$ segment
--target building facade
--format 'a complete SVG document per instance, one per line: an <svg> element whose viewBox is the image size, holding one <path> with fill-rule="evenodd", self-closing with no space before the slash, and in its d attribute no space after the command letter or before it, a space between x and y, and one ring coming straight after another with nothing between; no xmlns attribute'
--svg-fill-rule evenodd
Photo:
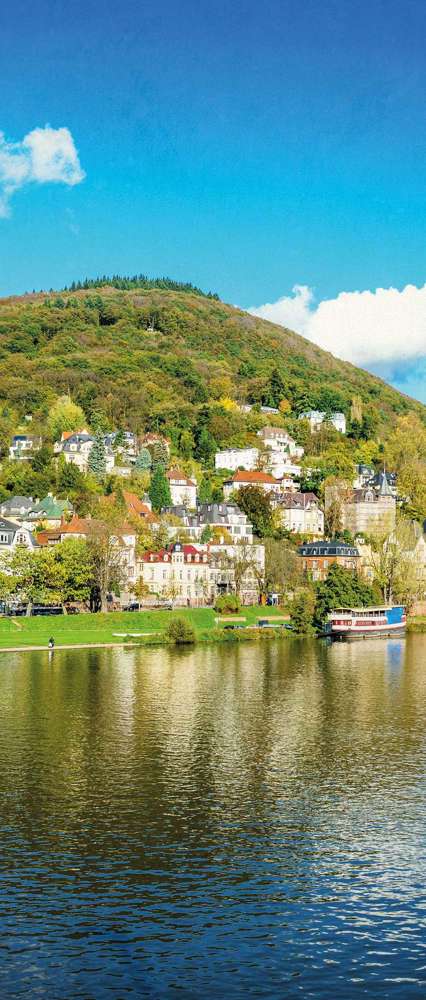
<svg viewBox="0 0 426 1000"><path fill-rule="evenodd" d="M358 572L359 560L359 553L356 547L337 540L332 541L319 541L306 543L300 546L298 551L302 566L302 571L314 581L321 581L326 579L330 568L334 563L354 572Z"/></svg>
<svg viewBox="0 0 426 1000"><path fill-rule="evenodd" d="M232 471L236 471L237 469L254 470L258 467L259 457L259 448L241 448L229 449L216 452L215 457L215 468Z"/></svg>
<svg viewBox="0 0 426 1000"><path fill-rule="evenodd" d="M328 415L325 411L311 410L300 414L299 419L303 419L308 420L312 433L317 433L326 419L331 423L332 423L336 430L343 434L346 434L346 416L340 411L334 412Z"/></svg>
<svg viewBox="0 0 426 1000"><path fill-rule="evenodd" d="M186 474L178 469L171 469L166 474L169 483L172 505L184 505L191 509L196 508L197 498L197 485L196 481L186 476Z"/></svg>
<svg viewBox="0 0 426 1000"><path fill-rule="evenodd" d="M291 532L310 536L314 539L321 538L324 533L324 514L319 505L318 498L312 493L305 493L295 492L280 494L274 501L274 506L280 519L281 525Z"/></svg>
<svg viewBox="0 0 426 1000"><path fill-rule="evenodd" d="M223 485L224 497L227 499L240 488L248 486L256 486L262 489L266 492L280 492L281 486L280 482L271 474L259 471L243 471L239 470L229 479Z"/></svg>

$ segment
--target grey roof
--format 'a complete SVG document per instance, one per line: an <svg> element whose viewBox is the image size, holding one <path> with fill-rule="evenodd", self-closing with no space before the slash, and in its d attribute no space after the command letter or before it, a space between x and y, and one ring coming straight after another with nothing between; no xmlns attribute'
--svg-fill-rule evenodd
<svg viewBox="0 0 426 1000"><path fill-rule="evenodd" d="M389 497L393 496L392 491L389 485L387 477L385 470L381 478L379 492L380 496L389 496Z"/></svg>
<svg viewBox="0 0 426 1000"><path fill-rule="evenodd" d="M33 507L34 501L32 497L16 495L7 500L0 504L0 508L2 512L11 512L15 509L25 508L29 510Z"/></svg>
<svg viewBox="0 0 426 1000"><path fill-rule="evenodd" d="M311 542L303 544L299 547L299 554L305 556L320 556L324 557L331 556L348 556L358 558L359 553L357 548L337 539L329 541L323 541Z"/></svg>

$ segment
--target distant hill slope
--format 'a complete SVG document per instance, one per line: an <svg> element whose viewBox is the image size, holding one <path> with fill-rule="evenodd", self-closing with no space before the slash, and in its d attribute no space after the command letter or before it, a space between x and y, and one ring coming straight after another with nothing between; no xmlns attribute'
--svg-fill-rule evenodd
<svg viewBox="0 0 426 1000"><path fill-rule="evenodd" d="M426 421L426 407L396 391L375 376L339 360L297 334L191 290L144 289L123 290L109 287L0 299L0 399L20 415L30 412L43 415L55 396L68 392L80 403L90 420L94 413L104 413L111 423L128 425L135 430L176 427L194 429L202 409L220 398L229 397L245 402L275 405L283 396L289 400L295 414L306 408L343 409L349 417L353 398L375 424L375 431L386 437L398 415L412 411ZM234 425L228 439L238 443L243 429ZM227 441L226 433L216 433L216 440Z"/></svg>

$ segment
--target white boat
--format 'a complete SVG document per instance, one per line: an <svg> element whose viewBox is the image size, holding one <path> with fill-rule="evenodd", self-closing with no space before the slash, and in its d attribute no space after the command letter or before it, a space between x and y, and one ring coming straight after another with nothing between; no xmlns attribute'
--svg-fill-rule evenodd
<svg viewBox="0 0 426 1000"><path fill-rule="evenodd" d="M338 638L353 638L378 637L404 634L406 626L406 608L401 605L354 608L342 608L334 610L328 617L326 631L326 635Z"/></svg>

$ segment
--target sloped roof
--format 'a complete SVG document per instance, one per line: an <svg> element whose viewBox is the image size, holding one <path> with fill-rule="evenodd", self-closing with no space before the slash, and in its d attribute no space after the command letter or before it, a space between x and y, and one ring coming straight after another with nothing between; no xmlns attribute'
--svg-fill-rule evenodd
<svg viewBox="0 0 426 1000"><path fill-rule="evenodd" d="M265 483L278 485L278 480L270 474L257 470L251 471L237 470L231 478L226 482L231 483L248 483L252 484L261 483Z"/></svg>
<svg viewBox="0 0 426 1000"><path fill-rule="evenodd" d="M173 543L172 545L157 551L152 550L144 553L143 560L145 562L162 562L166 560L166 557L172 556L174 551L179 551L183 553L185 562L189 557L199 556L202 561L206 555L205 551L203 551L190 544Z"/></svg>
<svg viewBox="0 0 426 1000"><path fill-rule="evenodd" d="M196 487L196 482L186 476L186 474L179 469L174 468L169 470L166 474L166 476L170 483L175 481L179 483L182 482L187 486Z"/></svg>

